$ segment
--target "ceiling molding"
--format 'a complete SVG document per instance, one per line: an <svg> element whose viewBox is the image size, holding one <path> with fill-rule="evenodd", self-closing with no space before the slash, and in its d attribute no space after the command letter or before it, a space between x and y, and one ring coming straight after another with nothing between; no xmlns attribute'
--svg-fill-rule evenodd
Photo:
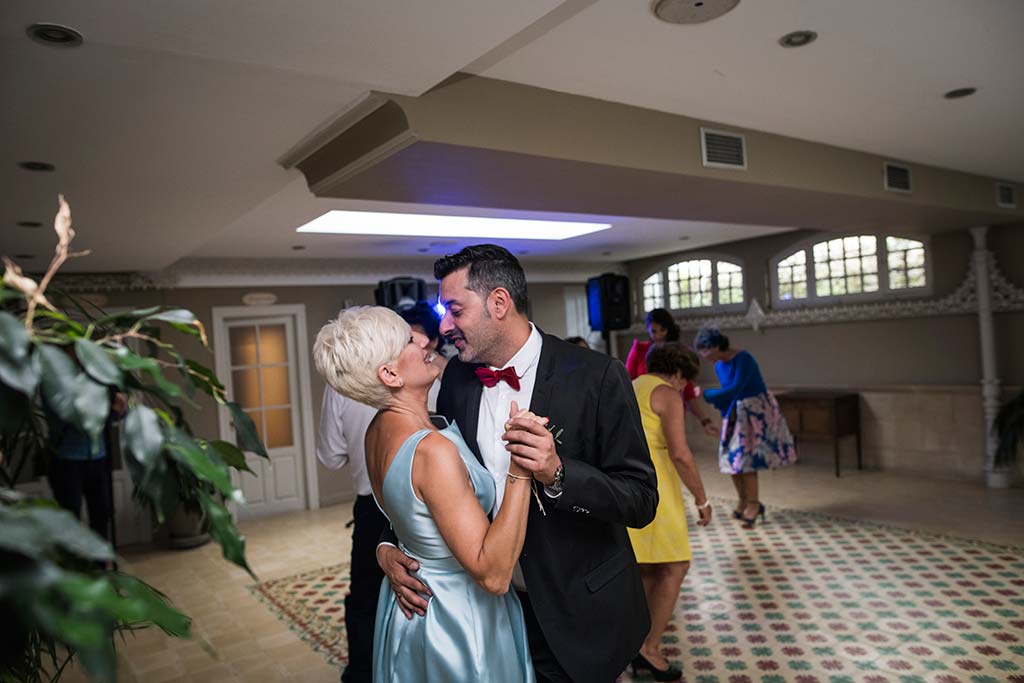
<svg viewBox="0 0 1024 683"><path fill-rule="evenodd" d="M900 228L929 232L1019 221L1024 209L997 208L993 198L991 178L910 163L915 179L914 193L894 196L879 182L886 157L740 128L723 126L747 139L748 164L745 170L707 168L700 159L700 128L721 125L684 116L460 73L419 97L388 95L388 101L322 146L298 166L315 196L325 198L461 205L532 211L551 211L804 227L833 230Z"/></svg>
<svg viewBox="0 0 1024 683"><path fill-rule="evenodd" d="M329 120L318 126L278 159L278 164L287 169L291 169L314 153L328 142L347 130L388 102L384 95L370 90Z"/></svg>

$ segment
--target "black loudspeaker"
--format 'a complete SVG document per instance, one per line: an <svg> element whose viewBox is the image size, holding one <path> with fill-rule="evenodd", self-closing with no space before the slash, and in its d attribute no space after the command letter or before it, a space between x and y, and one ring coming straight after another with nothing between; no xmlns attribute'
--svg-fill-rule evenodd
<svg viewBox="0 0 1024 683"><path fill-rule="evenodd" d="M386 281L380 281L375 292L375 301L377 305L388 307L396 311L402 311L415 305L417 301L422 301L426 299L425 283L422 279L414 278L394 278Z"/></svg>
<svg viewBox="0 0 1024 683"><path fill-rule="evenodd" d="M628 277L611 273L607 273L589 279L587 283L587 291L589 322L592 330L604 332L629 328L631 323L630 282Z"/></svg>

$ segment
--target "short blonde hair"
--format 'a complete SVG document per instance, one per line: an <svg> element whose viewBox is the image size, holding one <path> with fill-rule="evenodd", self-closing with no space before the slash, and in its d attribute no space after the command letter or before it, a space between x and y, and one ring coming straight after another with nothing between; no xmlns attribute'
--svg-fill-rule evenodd
<svg viewBox="0 0 1024 683"><path fill-rule="evenodd" d="M395 311L379 306L360 306L341 310L337 318L322 327L315 340L313 355L316 368L333 389L352 399L379 409L388 405L392 392L378 378L378 368L395 363L410 338L410 327Z"/></svg>

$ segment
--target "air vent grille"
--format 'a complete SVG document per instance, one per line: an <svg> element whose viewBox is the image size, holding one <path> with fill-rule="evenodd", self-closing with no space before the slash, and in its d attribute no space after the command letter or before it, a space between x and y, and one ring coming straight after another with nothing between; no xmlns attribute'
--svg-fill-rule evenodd
<svg viewBox="0 0 1024 683"><path fill-rule="evenodd" d="M909 193L912 192L912 179L911 170L908 166L887 162L884 165L884 189L888 191L895 192Z"/></svg>
<svg viewBox="0 0 1024 683"><path fill-rule="evenodd" d="M1003 208L1013 209L1017 208L1016 189L1014 186L1007 183L996 183L996 202L998 207Z"/></svg>
<svg viewBox="0 0 1024 683"><path fill-rule="evenodd" d="M704 167L725 168L743 170L747 168L745 145L745 137L740 134L701 128L701 137L702 159Z"/></svg>

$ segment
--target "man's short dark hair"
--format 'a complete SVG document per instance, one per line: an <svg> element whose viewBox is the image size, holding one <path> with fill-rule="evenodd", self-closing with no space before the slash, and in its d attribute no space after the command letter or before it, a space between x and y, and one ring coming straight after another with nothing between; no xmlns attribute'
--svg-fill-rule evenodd
<svg viewBox="0 0 1024 683"><path fill-rule="evenodd" d="M484 244L466 247L454 255L447 255L437 260L434 265L434 275L439 280L454 272L468 267L467 287L485 299L495 289L501 287L508 291L517 310L521 314L526 315L528 301L526 280L524 272L519 262L509 251L498 245Z"/></svg>
<svg viewBox="0 0 1024 683"><path fill-rule="evenodd" d="M653 373L673 375L678 371L684 379L691 380L695 378L699 370L699 358L696 353L681 342L663 342L651 345L646 356L647 372Z"/></svg>

